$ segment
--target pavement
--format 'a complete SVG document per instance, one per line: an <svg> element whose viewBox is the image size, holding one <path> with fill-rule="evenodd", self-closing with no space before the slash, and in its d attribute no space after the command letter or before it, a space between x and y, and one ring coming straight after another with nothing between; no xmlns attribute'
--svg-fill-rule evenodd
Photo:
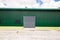
<svg viewBox="0 0 60 40"><path fill-rule="evenodd" d="M54 30L44 30L46 31L40 30L36 30L33 28L25 28L22 30L0 30L0 40L60 40L60 31Z"/></svg>

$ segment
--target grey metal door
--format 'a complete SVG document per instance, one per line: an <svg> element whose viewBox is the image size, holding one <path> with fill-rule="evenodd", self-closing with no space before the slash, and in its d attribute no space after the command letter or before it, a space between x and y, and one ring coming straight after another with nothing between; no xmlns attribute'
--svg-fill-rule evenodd
<svg viewBox="0 0 60 40"><path fill-rule="evenodd" d="M24 28L35 28L35 16L24 16L23 18L24 22L23 20L24 25Z"/></svg>

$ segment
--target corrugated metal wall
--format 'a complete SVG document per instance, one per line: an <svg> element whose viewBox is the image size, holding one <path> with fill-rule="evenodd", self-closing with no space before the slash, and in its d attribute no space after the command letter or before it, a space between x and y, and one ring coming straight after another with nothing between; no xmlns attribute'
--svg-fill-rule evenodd
<svg viewBox="0 0 60 40"><path fill-rule="evenodd" d="M45 10L46 11L42 10L43 11L39 10L37 11L35 10L36 11L32 10L28 11L30 10L24 10L26 11L22 10L15 11L17 10L14 11L13 9L13 11L9 10L10 11L6 10L2 10L2 12L0 9L0 26L23 26L23 16L36 16L36 26L60 26L60 12L55 10L56 11L53 11L49 10L51 11Z"/></svg>

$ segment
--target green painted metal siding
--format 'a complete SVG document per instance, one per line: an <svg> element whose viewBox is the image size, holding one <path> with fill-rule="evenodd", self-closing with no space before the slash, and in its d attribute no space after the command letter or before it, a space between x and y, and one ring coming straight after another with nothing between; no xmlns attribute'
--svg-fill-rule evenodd
<svg viewBox="0 0 60 40"><path fill-rule="evenodd" d="M1 20L0 26L23 26L23 16L36 16L36 26L60 26L60 12L58 11L45 11L41 10L43 11L40 10L36 11L37 10L33 11L35 10L29 10L31 11L27 10L23 11L25 10L20 11L22 10L15 11L17 10L13 11L3 11L5 10L1 11L0 9L0 22ZM16 20L20 20L19 23L16 24L15 22Z"/></svg>

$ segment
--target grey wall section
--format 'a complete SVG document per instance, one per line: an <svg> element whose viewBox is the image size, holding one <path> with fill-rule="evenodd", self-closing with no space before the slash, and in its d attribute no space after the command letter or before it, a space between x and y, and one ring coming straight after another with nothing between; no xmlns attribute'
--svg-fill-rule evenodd
<svg viewBox="0 0 60 40"><path fill-rule="evenodd" d="M24 16L23 18L24 22L23 20L24 28L35 28L35 16Z"/></svg>
<svg viewBox="0 0 60 40"><path fill-rule="evenodd" d="M35 10L36 11L29 10L31 11L27 10L23 11L25 10L21 11L22 10L15 11L17 10L13 11L8 10L10 11L1 10L3 11L0 10L0 26L23 26L23 16L36 16L36 24L35 22L36 26L60 26L60 12L58 11L42 11L44 10L40 11L42 10L37 11Z"/></svg>

